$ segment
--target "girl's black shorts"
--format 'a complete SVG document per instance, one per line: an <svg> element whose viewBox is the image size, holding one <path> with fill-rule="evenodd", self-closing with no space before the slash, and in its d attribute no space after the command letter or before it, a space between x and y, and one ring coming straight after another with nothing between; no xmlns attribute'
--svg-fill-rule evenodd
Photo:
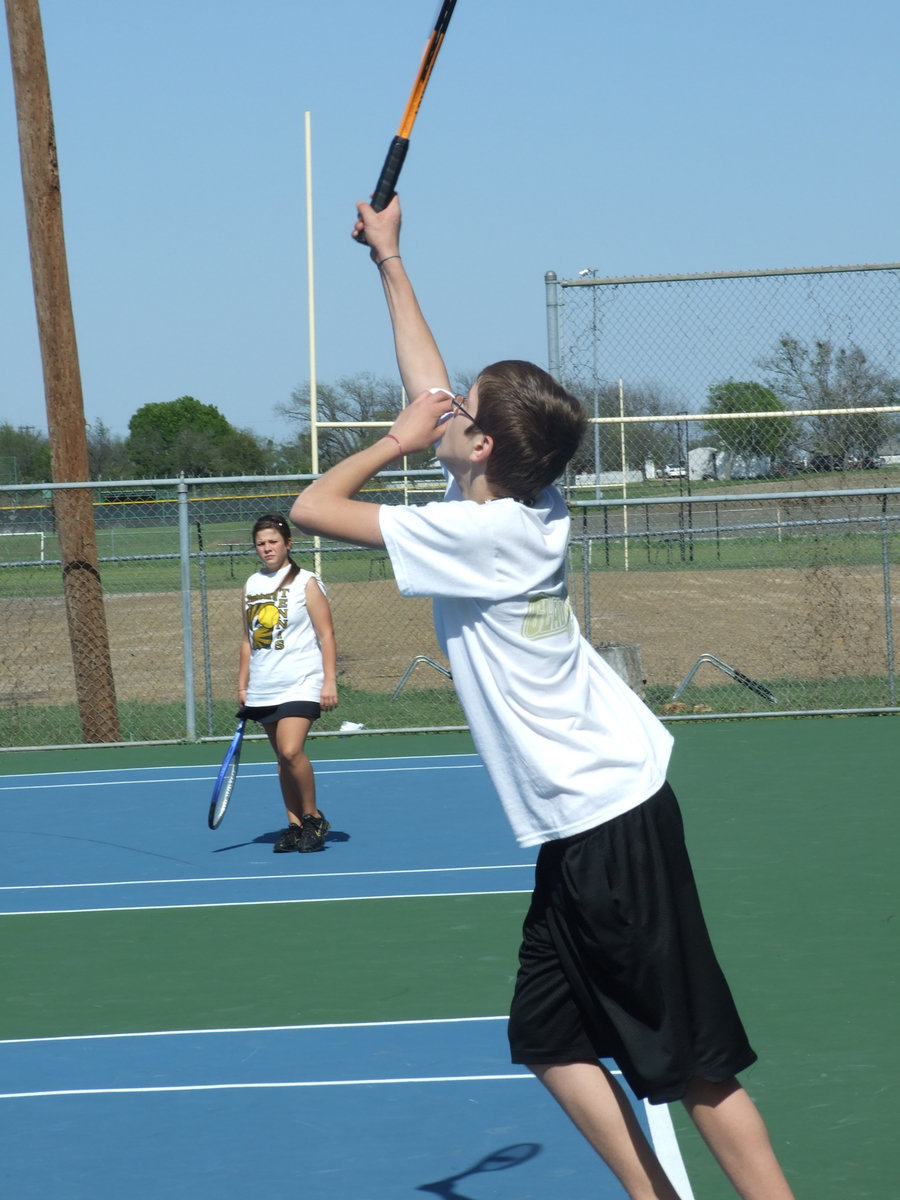
<svg viewBox="0 0 900 1200"><path fill-rule="evenodd" d="M673 791L666 785L653 797L627 813L580 835L543 844L538 854L534 895L524 923L519 968L510 1014L509 1037L513 1062L536 1065L613 1058L636 1095L658 1104L682 1097L693 1077L721 1083L756 1061L710 941L685 845L681 814Z"/></svg>
<svg viewBox="0 0 900 1200"><path fill-rule="evenodd" d="M321 714L321 705L317 702L298 701L266 706L242 706L238 711L237 716L254 720L263 725L275 723L285 717L304 717L313 721L319 718Z"/></svg>

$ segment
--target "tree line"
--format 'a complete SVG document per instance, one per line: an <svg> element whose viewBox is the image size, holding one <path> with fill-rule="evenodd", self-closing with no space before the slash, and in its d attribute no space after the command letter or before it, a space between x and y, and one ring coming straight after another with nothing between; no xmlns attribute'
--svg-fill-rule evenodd
<svg viewBox="0 0 900 1200"><path fill-rule="evenodd" d="M91 422L87 429L90 481L191 477L296 474L310 473L312 465L309 383L295 389L289 403L276 404L274 412L284 420L284 439L263 438L251 430L235 428L215 406L190 396L142 405L130 418L127 436L114 435L103 421ZM333 384L319 384L315 392L319 422L390 422L401 405L401 390L395 381L365 373L342 378ZM51 480L51 449L47 434L30 426L14 426L9 422L0 425L0 484L41 483ZM377 428L355 429L328 428L318 431L318 459L322 470L377 436ZM424 454L413 465L422 465L433 456Z"/></svg>
<svg viewBox="0 0 900 1200"><path fill-rule="evenodd" d="M712 418L731 418L700 423L705 444L733 458L761 458L776 467L804 464L830 469L872 463L900 426L894 414L837 411L900 405L900 380L870 360L859 346L838 347L827 339L808 344L784 334L770 356L760 361L761 379L721 380L710 384L702 411ZM216 407L190 396L142 405L131 417L126 437L115 436L101 420L87 428L91 481L109 480L309 473L312 468L310 384L295 388L289 402L277 404L273 410L284 421L285 437L277 441L231 425ZM397 381L361 372L316 387L318 466L325 469L378 436L378 422L391 422L404 399ZM0 424L0 483L42 483L51 479L49 437L31 427ZM591 416L676 416L676 407L659 387L628 385L622 392L609 383L597 388L578 383L571 385ZM626 457L629 468L642 469L647 459L659 464L683 462L685 450L677 424L659 422L640 426L640 436L629 433ZM622 462L619 432L605 426L601 437L590 427L573 465L576 471L619 470ZM411 467L425 467L434 457L427 452L409 458ZM791 411L818 410L817 417L791 417ZM461 375L457 385L464 391L472 380Z"/></svg>
<svg viewBox="0 0 900 1200"><path fill-rule="evenodd" d="M759 361L760 379L725 379L710 384L701 411L711 420L689 423L661 422L629 427L625 455L628 468L641 471L647 462L686 465L688 441L723 453L727 477L736 462L761 462L778 475L801 469L828 470L872 466L900 431L898 414L858 411L900 405L900 379L869 359L858 345L841 347L826 339L806 343L785 333L771 354ZM625 386L621 397L617 386L605 383L596 394L588 385L575 388L591 415L595 409L600 417L637 416L678 416L676 408L659 389ZM598 458L601 471L621 471L622 457L619 428L606 425L598 445L593 430L589 430L576 458L576 470L591 472ZM813 411L815 416L790 415Z"/></svg>

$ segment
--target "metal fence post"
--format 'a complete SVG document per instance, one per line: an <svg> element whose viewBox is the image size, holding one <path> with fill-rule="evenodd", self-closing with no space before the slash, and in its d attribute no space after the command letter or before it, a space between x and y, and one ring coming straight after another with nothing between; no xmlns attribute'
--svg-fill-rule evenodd
<svg viewBox="0 0 900 1200"><path fill-rule="evenodd" d="M889 690L889 702L892 707L896 707L896 696L892 615L892 594L890 574L889 531L887 516L887 495L882 496L881 517L882 566L885 610L887 670Z"/></svg>
<svg viewBox="0 0 900 1200"><path fill-rule="evenodd" d="M557 274L553 271L546 271L545 276L545 285L547 316L548 355L548 372L557 383L561 383L559 329L559 303L557 283Z"/></svg>
<svg viewBox="0 0 900 1200"><path fill-rule="evenodd" d="M179 549L182 610L182 635L183 639L186 737L190 740L196 739L196 723L192 623L190 549L189 515L188 510L188 487L182 472L177 485L178 503Z"/></svg>

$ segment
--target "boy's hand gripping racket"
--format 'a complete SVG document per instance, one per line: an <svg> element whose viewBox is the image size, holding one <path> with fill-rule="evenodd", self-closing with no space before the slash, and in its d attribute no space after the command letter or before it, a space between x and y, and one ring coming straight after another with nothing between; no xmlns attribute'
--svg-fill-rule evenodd
<svg viewBox="0 0 900 1200"><path fill-rule="evenodd" d="M238 770L243 736L247 718L240 718L235 734L221 765L214 787L208 817L209 829L216 829L223 819L234 788Z"/></svg>
<svg viewBox="0 0 900 1200"><path fill-rule="evenodd" d="M397 134L392 141L372 197L371 206L376 211L382 211L391 200L407 153L411 131L428 82L457 0L443 0L431 34L425 48L417 76L408 100ZM362 244L366 244L364 235L360 234L357 239Z"/></svg>

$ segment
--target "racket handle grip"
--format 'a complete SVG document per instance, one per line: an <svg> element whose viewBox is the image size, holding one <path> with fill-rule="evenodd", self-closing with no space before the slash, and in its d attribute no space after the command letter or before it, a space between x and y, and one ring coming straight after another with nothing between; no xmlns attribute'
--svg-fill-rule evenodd
<svg viewBox="0 0 900 1200"><path fill-rule="evenodd" d="M392 198L409 146L409 139L396 136L392 141L381 171L371 203L374 210L379 212L386 208Z"/></svg>
<svg viewBox="0 0 900 1200"><path fill-rule="evenodd" d="M396 184L400 174L409 146L409 139L395 136L391 143L372 197L371 206L377 212L383 211L393 197ZM364 234L360 233L356 240L359 244L367 245Z"/></svg>

